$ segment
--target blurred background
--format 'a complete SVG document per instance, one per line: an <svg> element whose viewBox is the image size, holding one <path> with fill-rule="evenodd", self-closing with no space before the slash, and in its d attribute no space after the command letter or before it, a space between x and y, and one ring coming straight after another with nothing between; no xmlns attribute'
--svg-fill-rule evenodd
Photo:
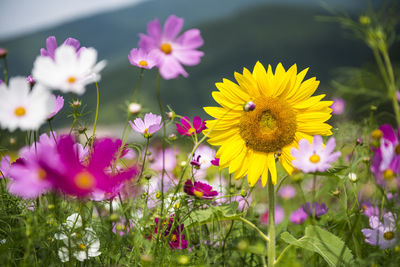
<svg viewBox="0 0 400 267"><path fill-rule="evenodd" d="M173 108L177 113L191 117L196 116L206 117L203 106L215 105L210 93L216 89L214 84L225 78L233 80L234 71L241 72L243 67L251 69L258 60L265 65L271 64L274 68L281 61L286 69L296 62L299 70L310 67L307 78L315 76L321 81L319 93L327 93L330 98L336 94L331 82L338 76L337 68L350 67L360 68L373 60L372 54L362 41L351 38L338 24L321 21L320 16L330 16L329 8L355 16L356 21L360 13L367 8L367 1L268 0L115 0L58 1L46 0L0 0L0 46L8 49L9 76L22 75L29 76L34 62L49 35L54 35L60 45L67 37L73 37L81 41L81 45L96 48L99 53L99 60L106 59L108 63L102 74L102 79L100 83L100 108L99 121L102 126L122 124L125 119L126 99L130 99L140 71L128 62L128 52L137 46L139 32L145 33L147 23L157 17L162 24L169 15L174 14L185 19L184 30L195 27L200 29L205 43L200 49L206 53L198 67L185 67L190 77L161 82L161 87L163 102ZM155 98L156 70L146 71L139 93L139 101L146 111L159 113ZM82 98L90 110L94 111L96 100L95 85L90 85ZM59 127L72 123L59 114L55 119L55 124ZM67 113L69 109L67 102L72 98L67 95L63 113ZM400 58L398 46L392 49L395 58ZM379 5L380 1L370 1L370 6ZM92 124L93 111L86 119Z"/></svg>

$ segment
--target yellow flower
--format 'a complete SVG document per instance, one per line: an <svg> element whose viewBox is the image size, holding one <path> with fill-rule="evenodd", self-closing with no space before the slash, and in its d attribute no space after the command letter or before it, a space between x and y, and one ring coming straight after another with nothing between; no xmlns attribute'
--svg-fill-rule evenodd
<svg viewBox="0 0 400 267"><path fill-rule="evenodd" d="M267 182L269 173L274 185L277 180L277 173L275 159L278 158L283 168L291 175L294 169L291 163L293 159L290 153L291 147L298 147L299 140L305 138L312 142L312 135L331 135L331 126L325 123L331 116L331 109L332 101L320 101L325 95L312 96L319 84L315 77L303 81L308 69L297 73L297 66L293 65L287 72L279 62L274 74L269 64L267 72L260 62L257 62L252 73L244 67L243 74L235 73L236 84L226 79L221 83L215 83L218 90L212 93L214 100L222 107L205 107L204 110L216 120L206 121L207 129L203 132L209 137L208 141L211 145L220 146L215 157L220 158L220 168L229 167L229 173L234 173L234 178L238 179L246 175L250 185L254 186L261 176L263 187Z"/></svg>

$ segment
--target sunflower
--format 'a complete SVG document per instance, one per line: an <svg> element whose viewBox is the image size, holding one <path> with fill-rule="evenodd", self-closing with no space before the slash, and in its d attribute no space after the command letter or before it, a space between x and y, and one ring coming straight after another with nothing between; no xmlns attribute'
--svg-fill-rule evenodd
<svg viewBox="0 0 400 267"><path fill-rule="evenodd" d="M303 81L309 68L298 73L296 64L287 70L279 62L274 74L269 64L267 72L261 63L257 62L252 73L244 67L243 74L235 73L235 78L238 84L226 79L221 83L215 83L218 90L212 93L214 100L222 107L205 107L204 110L215 119L206 121L207 129L203 132L209 137L208 141L211 145L220 146L215 157L220 158L220 168L229 167L229 173L234 173L234 178L238 179L247 175L247 180L253 187L261 176L262 185L265 186L270 173L272 183L276 184L277 179L276 158L289 175L295 170L291 163L293 159L290 153L292 147L298 148L298 142L304 138L312 142L312 135L331 135L331 126L325 123L331 116L331 109L332 101L320 101L325 95L312 96L319 84L315 77Z"/></svg>

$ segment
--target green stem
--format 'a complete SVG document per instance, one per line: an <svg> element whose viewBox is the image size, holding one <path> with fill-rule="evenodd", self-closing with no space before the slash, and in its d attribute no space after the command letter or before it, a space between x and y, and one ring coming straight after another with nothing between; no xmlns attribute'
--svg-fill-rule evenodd
<svg viewBox="0 0 400 267"><path fill-rule="evenodd" d="M272 267L274 266L275 258L275 196L274 185L272 184L271 177L269 177L268 182L268 199L269 211L268 217L269 223L269 230L268 257L268 267Z"/></svg>
<svg viewBox="0 0 400 267"><path fill-rule="evenodd" d="M48 120L48 121L50 132L56 144L57 144L57 142L53 129L51 122L52 119Z"/></svg>
<svg viewBox="0 0 400 267"><path fill-rule="evenodd" d="M8 84L8 66L6 56L3 58L4 62L4 81L7 86Z"/></svg>
<svg viewBox="0 0 400 267"><path fill-rule="evenodd" d="M98 84L99 83L95 82L96 88L97 99L96 106L96 111L94 124L93 129L92 138L93 140L92 139L92 144L93 146L95 135L96 127L98 118L99 108L99 89Z"/></svg>
<svg viewBox="0 0 400 267"><path fill-rule="evenodd" d="M283 257L283 256L286 252L287 251L292 247L292 244L288 245L287 245L281 253L277 259L274 264L276 264L274 265L278 264Z"/></svg>
<svg viewBox="0 0 400 267"><path fill-rule="evenodd" d="M138 177L138 182L137 182L138 184L141 178L143 173L146 160L149 144L149 142L150 138L148 136L146 143L145 152L142 165L141 171Z"/></svg>
<svg viewBox="0 0 400 267"><path fill-rule="evenodd" d="M132 99L132 102L135 102L136 100L137 93L142 81L142 79L144 75L144 70L142 67L140 70L139 78L136 85Z"/></svg>
<svg viewBox="0 0 400 267"><path fill-rule="evenodd" d="M268 242L270 241L269 237L264 234L260 229L251 222L246 219L242 217L239 217L239 220L245 223L255 230L256 230L259 235L266 241Z"/></svg>

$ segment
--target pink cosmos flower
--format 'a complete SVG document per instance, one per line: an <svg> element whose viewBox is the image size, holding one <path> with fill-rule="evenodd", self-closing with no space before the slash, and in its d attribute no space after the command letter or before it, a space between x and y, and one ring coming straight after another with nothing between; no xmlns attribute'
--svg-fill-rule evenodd
<svg viewBox="0 0 400 267"><path fill-rule="evenodd" d="M335 162L341 154L341 152L336 152L332 153L336 146L335 138L331 137L324 148L323 141L321 136L317 135L313 137L313 142L311 145L307 139L302 139L299 141L299 145L298 149L294 148L291 149L291 155L295 158L292 162L293 166L302 171L306 173L310 173L319 171L322 172L326 170L331 167L331 163Z"/></svg>
<svg viewBox="0 0 400 267"><path fill-rule="evenodd" d="M331 106L332 110L332 114L336 115L340 115L344 113L345 107L346 104L344 100L340 98L334 98L333 100L333 104Z"/></svg>
<svg viewBox="0 0 400 267"><path fill-rule="evenodd" d="M202 119L200 117L196 116L193 118L193 121L192 126L188 117L184 116L184 117L180 119L181 123L181 124L176 123L177 132L181 135L191 136L192 135L195 133L199 133L206 128L205 123L205 119L203 122Z"/></svg>
<svg viewBox="0 0 400 267"><path fill-rule="evenodd" d="M219 163L220 159L215 157L212 161L211 159L211 164L215 166L219 166Z"/></svg>
<svg viewBox="0 0 400 267"><path fill-rule="evenodd" d="M90 194L95 190L99 190L112 193L122 182L132 178L138 173L137 168L133 167L114 174L106 172L106 168L114 161L117 152L121 146L121 140L114 141L107 138L98 140L94 145L89 161L82 164L76 149L75 143L70 135L59 138L57 145L57 151L59 155L59 160L56 168L47 165L47 161L42 163L46 166L46 171L50 179L55 187L68 194L75 195L79 197L84 197Z"/></svg>
<svg viewBox="0 0 400 267"><path fill-rule="evenodd" d="M152 51L148 53L144 50L135 48L131 50L129 56L128 54L128 58L131 64L140 68L149 69L151 69L158 64L159 60L157 56L157 52L156 51Z"/></svg>
<svg viewBox="0 0 400 267"><path fill-rule="evenodd" d="M303 207L300 207L300 208L293 212L290 216L290 222L294 223L295 224L302 224L308 218L308 214L304 211Z"/></svg>
<svg viewBox="0 0 400 267"><path fill-rule="evenodd" d="M284 211L282 207L278 205L276 205L275 208L275 224L280 224L283 220L285 216L285 215ZM269 221L268 215L269 217L269 212L267 209L264 214L261 215L260 220L262 224L268 224L268 219Z"/></svg>
<svg viewBox="0 0 400 267"><path fill-rule="evenodd" d="M52 111L47 118L49 120L55 117L56 114L63 108L64 104L64 98L62 96L58 96L56 97L55 95L51 94L52 101L54 102L53 108L54 107Z"/></svg>
<svg viewBox="0 0 400 267"><path fill-rule="evenodd" d="M212 186L209 185L198 181L193 184L191 180L187 180L184 186L184 192L188 194L188 195L195 196L201 199L211 199L219 194L218 193L218 192L213 190Z"/></svg>
<svg viewBox="0 0 400 267"><path fill-rule="evenodd" d="M395 246L397 241L396 223L395 216L390 212L383 214L383 223L381 223L378 216L372 216L369 218L369 222L371 229L365 228L361 230L365 238L365 242L375 246L379 246L380 249L386 249Z"/></svg>
<svg viewBox="0 0 400 267"><path fill-rule="evenodd" d="M296 191L294 187L290 185L285 185L287 186L281 186L278 192L278 196L280 196L282 198L287 200L292 198L296 195Z"/></svg>
<svg viewBox="0 0 400 267"><path fill-rule="evenodd" d="M49 36L46 40L46 50L45 48L41 48L40 52L42 56L47 56L53 59L54 61L55 57L55 51L58 46L57 44L56 37L54 36ZM78 54L78 55L87 47L80 47L80 42L77 40L73 38L69 37L64 41L63 45L65 45L73 47Z"/></svg>
<svg viewBox="0 0 400 267"><path fill-rule="evenodd" d="M366 201L361 204L361 208L364 215L368 217L377 216L379 217L380 216L380 212L379 207L373 206L371 202L370 201Z"/></svg>
<svg viewBox="0 0 400 267"><path fill-rule="evenodd" d="M147 35L141 33L140 36L139 47L148 52L155 51L159 61L158 66L162 77L167 80L177 78L180 74L187 78L188 74L181 65L193 66L199 64L200 60L204 53L195 49L203 45L203 40L198 29L192 29L185 32L178 37L178 35L182 28L184 22L184 18L179 18L174 15L170 15L166 21L162 31L158 18L150 22L147 27Z"/></svg>
<svg viewBox="0 0 400 267"><path fill-rule="evenodd" d="M134 226L132 221L130 219L128 226L126 223L126 219L122 217L120 221L113 224L113 228L112 230L115 234L119 234L121 236L128 234L133 228Z"/></svg>
<svg viewBox="0 0 400 267"><path fill-rule="evenodd" d="M178 218L177 221L177 225L175 229L172 228L174 220L174 215L173 215L169 217L168 224L166 219L162 220L161 224L160 225L161 231L158 231L159 218L155 218L155 234L159 233L157 232L163 233L164 238L165 237L169 236L169 245L170 249L186 249L188 245L188 241L184 239L186 237L182 234L184 226L184 224L180 224Z"/></svg>
<svg viewBox="0 0 400 267"><path fill-rule="evenodd" d="M137 132L141 133L145 136L144 137L148 138L152 136L152 134L156 132L162 128L163 122L161 122L162 118L161 116L153 114L151 112L146 114L145 113L144 120L140 118L135 119L134 122L130 121L129 122L133 130Z"/></svg>
<svg viewBox="0 0 400 267"><path fill-rule="evenodd" d="M10 157L6 155L2 157L0 163L0 179L6 177L8 177L8 171L10 167L11 164Z"/></svg>

